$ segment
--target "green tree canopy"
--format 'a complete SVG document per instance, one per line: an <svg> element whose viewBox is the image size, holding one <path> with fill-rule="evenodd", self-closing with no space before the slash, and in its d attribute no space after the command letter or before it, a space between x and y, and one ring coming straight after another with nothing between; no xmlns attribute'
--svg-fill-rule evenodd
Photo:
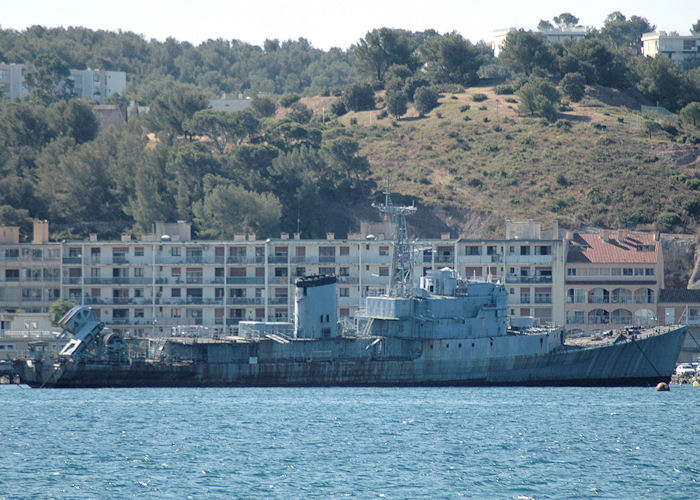
<svg viewBox="0 0 700 500"><path fill-rule="evenodd" d="M422 117L433 109L438 106L438 99L439 95L437 91L430 87L421 87L416 90L414 97L414 102L416 109Z"/></svg>
<svg viewBox="0 0 700 500"><path fill-rule="evenodd" d="M692 123L693 126L698 126L700 123L700 102L696 102L694 101L685 106L680 112L681 119L686 123Z"/></svg>
<svg viewBox="0 0 700 500"><path fill-rule="evenodd" d="M407 106L408 98L405 92L401 90L389 90L386 94L385 99L387 107L387 111L393 116L398 119L407 112Z"/></svg>
<svg viewBox="0 0 700 500"><path fill-rule="evenodd" d="M48 311L51 315L52 320L51 321L53 326L57 326L61 318L76 305L72 302L67 300L62 299L58 299L51 304Z"/></svg>
<svg viewBox="0 0 700 500"><path fill-rule="evenodd" d="M55 55L51 55L44 53L37 56L34 60L31 66L24 76L27 87L30 92L30 98L38 104L47 105L58 100L67 99L73 96L73 83L70 79L70 68L67 62Z"/></svg>
<svg viewBox="0 0 700 500"><path fill-rule="evenodd" d="M457 33L453 32L442 36L431 37L423 43L419 49L426 73L437 83L454 83L464 85L470 85L478 80L477 72L481 64L480 51L473 45Z"/></svg>
<svg viewBox="0 0 700 500"><path fill-rule="evenodd" d="M499 56L499 61L516 73L524 73L529 76L537 68L547 73L552 69L555 58L547 43L545 38L541 34L520 30L511 32L507 35Z"/></svg>
<svg viewBox="0 0 700 500"><path fill-rule="evenodd" d="M563 93L573 101L576 102L581 100L585 93L585 78L583 74L579 73L567 73L560 82L560 87Z"/></svg>
<svg viewBox="0 0 700 500"><path fill-rule="evenodd" d="M540 20L537 26L537 30L540 31L549 31L554 30L554 26L550 21L546 20Z"/></svg>
<svg viewBox="0 0 700 500"><path fill-rule="evenodd" d="M555 120L557 115L556 106L560 98L559 94L555 87L545 79L536 77L531 77L516 93L520 99L519 110L532 115L541 115L551 121Z"/></svg>
<svg viewBox="0 0 700 500"><path fill-rule="evenodd" d="M260 118L275 116L274 115L276 111L277 107L276 103L269 97L263 96L259 96L252 99L251 104L251 108L256 116Z"/></svg>
<svg viewBox="0 0 700 500"><path fill-rule="evenodd" d="M370 31L352 48L355 59L355 66L361 74L380 81L384 81L384 76L387 69L394 64L412 66L414 62L412 55L414 48L408 35L404 30L392 29L384 27Z"/></svg>
<svg viewBox="0 0 700 500"><path fill-rule="evenodd" d="M282 210L281 202L272 194L249 191L242 187L231 184L221 184L216 186L205 196L203 201L194 205L195 220L200 237L219 239L231 239L235 233L248 232L254 232L261 238L272 236L278 232Z"/></svg>
<svg viewBox="0 0 700 500"><path fill-rule="evenodd" d="M198 111L205 109L208 105L206 97L200 90L183 86L174 89L167 93L156 98L150 108L148 115L148 121L154 131L162 131L172 138L174 136L182 136L186 135L185 123Z"/></svg>
<svg viewBox="0 0 700 500"><path fill-rule="evenodd" d="M696 36L700 35L700 19L698 19L697 22L692 25L690 30L691 34L696 35Z"/></svg>
<svg viewBox="0 0 700 500"><path fill-rule="evenodd" d="M570 13L566 12L552 18L554 22L560 29L572 27L577 25L580 19Z"/></svg>
<svg viewBox="0 0 700 500"><path fill-rule="evenodd" d="M635 54L641 54L641 37L643 33L654 31L655 25L650 24L647 19L639 16L631 16L629 20L619 11L615 11L606 17L603 27L600 31L600 35L614 45L615 47L628 49Z"/></svg>
<svg viewBox="0 0 700 500"><path fill-rule="evenodd" d="M375 105L374 96L374 91L369 84L354 84L345 88L343 95L343 100L347 108L353 111L369 110L374 109Z"/></svg>

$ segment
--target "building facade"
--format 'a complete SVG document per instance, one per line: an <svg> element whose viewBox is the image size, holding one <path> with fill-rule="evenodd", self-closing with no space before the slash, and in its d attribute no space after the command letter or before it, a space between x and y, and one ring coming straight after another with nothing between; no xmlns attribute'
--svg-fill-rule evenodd
<svg viewBox="0 0 700 500"><path fill-rule="evenodd" d="M642 42L642 55L649 57L654 57L660 54L667 56L672 60L682 63L684 60L700 57L700 36L692 35L683 36L676 34L671 34L664 31L643 33L641 40Z"/></svg>
<svg viewBox="0 0 700 500"><path fill-rule="evenodd" d="M566 300L565 311L565 322L567 329L584 331L602 329L617 325L636 324L655 324L657 320L657 303L660 291L663 287L663 254L658 233L642 233L619 230L588 233L575 233L568 235L567 242L566 273L564 291Z"/></svg>
<svg viewBox="0 0 700 500"><path fill-rule="evenodd" d="M194 241L190 239L190 225L185 223L154 225L154 231L136 241L125 235L120 241L99 241L93 237L87 241L48 242L48 223L36 221L33 243L19 243L17 231L8 231L0 244L0 310L42 313L58 298L90 306L107 326L122 333L137 336L170 334L174 328L200 328L222 334L235 332L240 321L293 321L295 280L302 276L332 274L337 277L338 317L349 317L363 306L365 297L385 293L389 283L393 241L383 233L350 235L347 239L336 239L329 233L325 239L303 240L296 234L283 234L277 239L258 240L254 234L239 234L229 241ZM557 239L541 239L538 225L527 224L525 229L509 223L511 238L500 240L453 239L425 240L416 245L417 256L414 272L419 276L434 268L455 267L465 278L499 280L508 286L512 315L534 316L543 322L563 323L564 243Z"/></svg>
<svg viewBox="0 0 700 500"><path fill-rule="evenodd" d="M73 83L75 95L80 98L89 98L92 102L104 103L105 99L115 93L123 96L126 85L126 73L119 71L111 71L87 69L83 70L71 69L69 78ZM25 73L31 66L24 64L12 64L0 63L0 84L4 89L4 95L12 100L20 99L28 94L29 90L26 85Z"/></svg>

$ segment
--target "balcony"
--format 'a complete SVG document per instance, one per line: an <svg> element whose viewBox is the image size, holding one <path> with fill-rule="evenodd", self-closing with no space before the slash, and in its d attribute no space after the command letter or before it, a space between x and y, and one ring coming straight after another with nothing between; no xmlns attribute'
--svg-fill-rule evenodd
<svg viewBox="0 0 700 500"><path fill-rule="evenodd" d="M286 255L275 255L271 256L268 256L268 263L275 264L286 264L288 261L288 256Z"/></svg>
<svg viewBox="0 0 700 500"><path fill-rule="evenodd" d="M152 283L152 277L106 277L102 278L98 277L86 277L84 283L88 285L148 285ZM64 280L64 285L65 284L65 277Z"/></svg>
<svg viewBox="0 0 700 500"><path fill-rule="evenodd" d="M453 256L449 255L436 255L435 259L435 263L444 264L452 264L454 261Z"/></svg>
<svg viewBox="0 0 700 500"><path fill-rule="evenodd" d="M498 263L502 262L502 257L499 255L463 255L458 257L458 262L464 264L489 264Z"/></svg>
<svg viewBox="0 0 700 500"><path fill-rule="evenodd" d="M78 285L82 283L82 278L80 277L64 277L62 281L63 285Z"/></svg>
<svg viewBox="0 0 700 500"><path fill-rule="evenodd" d="M251 257L245 256L229 256L227 259L227 263L232 264L264 264L264 256L254 256L256 257L250 256Z"/></svg>
<svg viewBox="0 0 700 500"><path fill-rule="evenodd" d="M268 303L274 305L287 305L289 301L288 297L271 297Z"/></svg>
<svg viewBox="0 0 700 500"><path fill-rule="evenodd" d="M268 283L271 284L288 284L289 282L288 277L286 276L270 276L269 279Z"/></svg>
<svg viewBox="0 0 700 500"><path fill-rule="evenodd" d="M226 284L239 284L260 285L264 285L265 281L265 277L226 277Z"/></svg>
<svg viewBox="0 0 700 500"><path fill-rule="evenodd" d="M521 283L525 284L532 283L552 283L552 276L527 276L507 275L506 279L506 283Z"/></svg>
<svg viewBox="0 0 700 500"><path fill-rule="evenodd" d="M330 263L335 263L336 261L336 257L334 256L319 256L317 261L321 264Z"/></svg>
<svg viewBox="0 0 700 500"><path fill-rule="evenodd" d="M227 305L260 305L264 304L264 299L261 297L231 297L227 299Z"/></svg>
<svg viewBox="0 0 700 500"><path fill-rule="evenodd" d="M63 263L66 264L82 264L83 262L83 258L81 257L63 257Z"/></svg>

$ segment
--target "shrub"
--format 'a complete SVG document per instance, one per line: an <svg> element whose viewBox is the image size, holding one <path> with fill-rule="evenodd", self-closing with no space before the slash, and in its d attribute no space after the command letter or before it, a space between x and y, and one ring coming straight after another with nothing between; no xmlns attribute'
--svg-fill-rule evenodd
<svg viewBox="0 0 700 500"><path fill-rule="evenodd" d="M581 100L585 94L585 85L586 81L585 77L582 73L574 72L565 74L561 80L559 85L563 93L573 101L577 102Z"/></svg>
<svg viewBox="0 0 700 500"><path fill-rule="evenodd" d="M570 121L562 119L559 119L555 124L557 128L568 131L571 130L572 126Z"/></svg>
<svg viewBox="0 0 700 500"><path fill-rule="evenodd" d="M422 117L433 109L438 106L438 92L429 87L421 87L415 90L414 103L417 111Z"/></svg>
<svg viewBox="0 0 700 500"><path fill-rule="evenodd" d="M459 110L461 111L459 112L465 112L471 109L469 104L465 104L461 106L460 106Z"/></svg>
<svg viewBox="0 0 700 500"><path fill-rule="evenodd" d="M387 117L388 115L388 113L386 109L382 109L379 113L378 112L377 119L382 119Z"/></svg>
<svg viewBox="0 0 700 500"><path fill-rule="evenodd" d="M481 93L476 93L471 96L473 102L482 102L488 99L488 98L485 94Z"/></svg>
<svg viewBox="0 0 700 500"><path fill-rule="evenodd" d="M407 109L407 105L408 99L406 93L402 91L392 91L387 91L385 98L387 106L387 110L390 114L396 118L398 118L406 113Z"/></svg>
<svg viewBox="0 0 700 500"><path fill-rule="evenodd" d="M342 99L337 99L330 104L330 110L333 114L337 116L341 116L347 113L347 109L345 104Z"/></svg>
<svg viewBox="0 0 700 500"><path fill-rule="evenodd" d="M501 95L512 94L515 92L513 85L507 84L500 84L495 87L494 91L497 95Z"/></svg>
<svg viewBox="0 0 700 500"><path fill-rule="evenodd" d="M366 84L357 84L349 85L345 90L343 94L343 100L346 106L349 110L356 111L369 110L373 109L375 105L374 94L374 90L370 85L365 83Z"/></svg>
<svg viewBox="0 0 700 500"><path fill-rule="evenodd" d="M331 92L329 88L326 88L322 89L319 95L323 97L327 97L331 95Z"/></svg>
<svg viewBox="0 0 700 500"><path fill-rule="evenodd" d="M533 77L528 80L516 93L520 99L519 110L534 115L544 116L549 121L554 121L557 115L555 106L558 102L560 97L559 93L553 85L543 78Z"/></svg>
<svg viewBox="0 0 700 500"><path fill-rule="evenodd" d="M300 97L299 95L291 93L292 94L287 94L282 96L279 100L279 104L283 107L289 107L293 104L299 101Z"/></svg>
<svg viewBox="0 0 700 500"><path fill-rule="evenodd" d="M676 213L672 211L664 211L658 215L657 219L657 223L661 229L670 230L677 224L680 222L680 216Z"/></svg>
<svg viewBox="0 0 700 500"><path fill-rule="evenodd" d="M517 105L517 99L513 98L507 98L504 100L508 103L516 103Z"/></svg>
<svg viewBox="0 0 700 500"><path fill-rule="evenodd" d="M486 111L487 109L487 107L485 106L479 106L479 108L477 108L481 111Z"/></svg>
<svg viewBox="0 0 700 500"><path fill-rule="evenodd" d="M351 117L350 120L350 124L353 125L357 125L358 122L356 117Z"/></svg>
<svg viewBox="0 0 700 500"><path fill-rule="evenodd" d="M473 177L474 178L470 178L467 182L468 185L477 189L482 187L483 185L483 181L477 178Z"/></svg>
<svg viewBox="0 0 700 500"><path fill-rule="evenodd" d="M309 123L313 114L312 110L302 103L300 102L294 102L290 107L290 109L287 115L289 118L298 123L303 124Z"/></svg>

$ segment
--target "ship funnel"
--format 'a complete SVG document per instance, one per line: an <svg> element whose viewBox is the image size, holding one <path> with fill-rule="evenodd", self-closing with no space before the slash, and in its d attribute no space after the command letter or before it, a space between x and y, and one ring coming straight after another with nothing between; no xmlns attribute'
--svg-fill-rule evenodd
<svg viewBox="0 0 700 500"><path fill-rule="evenodd" d="M327 338L337 336L337 308L336 277L328 275L322 276L310 276L298 279L296 283L295 304L295 336L299 338Z"/></svg>

